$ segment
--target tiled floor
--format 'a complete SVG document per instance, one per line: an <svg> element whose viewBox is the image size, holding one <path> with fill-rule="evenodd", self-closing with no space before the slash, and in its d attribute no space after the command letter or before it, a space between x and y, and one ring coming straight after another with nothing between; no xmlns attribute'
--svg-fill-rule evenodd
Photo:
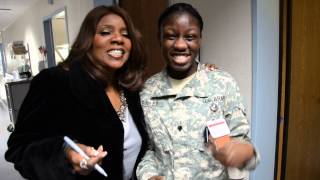
<svg viewBox="0 0 320 180"><path fill-rule="evenodd" d="M23 179L19 174L13 167L13 164L10 163L4 160L4 154L7 148L7 146L6 144L10 133L7 130L7 128L10 123L9 114L8 110L7 105L4 100L0 98L0 179L3 180L23 180Z"/></svg>

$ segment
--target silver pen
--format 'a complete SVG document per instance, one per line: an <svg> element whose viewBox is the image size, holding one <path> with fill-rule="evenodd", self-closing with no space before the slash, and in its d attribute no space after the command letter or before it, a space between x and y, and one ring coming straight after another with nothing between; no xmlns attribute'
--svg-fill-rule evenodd
<svg viewBox="0 0 320 180"><path fill-rule="evenodd" d="M73 141L68 137L66 136L64 136L64 140L72 149L78 153L87 160L89 160L90 159L86 153ZM101 166L97 164L95 164L94 167L98 172L106 177L107 177L107 174Z"/></svg>

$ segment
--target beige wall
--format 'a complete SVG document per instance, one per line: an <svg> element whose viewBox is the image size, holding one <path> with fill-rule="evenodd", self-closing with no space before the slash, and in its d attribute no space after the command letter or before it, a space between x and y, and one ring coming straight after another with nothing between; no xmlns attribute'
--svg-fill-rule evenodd
<svg viewBox="0 0 320 180"><path fill-rule="evenodd" d="M68 43L68 38L65 33L66 32L67 32L65 21L65 19L60 19L61 18L57 19L52 19L52 25L53 29L52 29L54 37L54 46Z"/></svg>
<svg viewBox="0 0 320 180"><path fill-rule="evenodd" d="M68 35L70 43L72 43L77 34L80 27L81 23L85 16L93 7L93 0L54 0L54 4L48 4L46 0L39 0L34 6L29 9L19 18L10 26L3 32L3 43L6 48L5 50L8 68L8 72L13 71L15 66L15 61L11 59L10 50L8 47L8 44L14 41L21 40L29 44L31 63L33 74L34 75L38 73L38 63L42 58L39 52L38 47L41 45L45 45L44 35L43 28L43 21L52 15L59 10L66 8L66 12L68 29Z"/></svg>
<svg viewBox="0 0 320 180"><path fill-rule="evenodd" d="M206 62L215 64L220 68L229 72L237 81L247 106L249 120L251 119L252 85L252 31L251 8L251 0L175 0L171 0L171 3L180 2L187 2L193 5L200 13L204 21L204 25L201 52L201 62Z"/></svg>

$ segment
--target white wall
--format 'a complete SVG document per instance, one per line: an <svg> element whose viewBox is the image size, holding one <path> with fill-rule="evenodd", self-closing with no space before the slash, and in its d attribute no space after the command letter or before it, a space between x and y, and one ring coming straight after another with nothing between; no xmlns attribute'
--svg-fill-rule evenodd
<svg viewBox="0 0 320 180"><path fill-rule="evenodd" d="M251 1L249 0L192 0L171 0L171 3L182 2L186 2L192 4L200 13L204 21L204 25L201 52L201 62L206 62L216 64L218 67L227 71L237 80L239 86L245 102L247 106L247 110L248 118L251 119L252 86L252 34L251 11Z"/></svg>
<svg viewBox="0 0 320 180"><path fill-rule="evenodd" d="M8 49L8 44L14 41L21 40L29 44L30 50L31 65L32 69L34 75L38 73L38 63L42 58L38 48L41 45L45 45L44 35L43 28L43 20L54 14L58 9L66 8L66 12L68 31L69 40L71 45L77 34L81 24L85 16L93 7L93 1L89 0L54 0L54 4L50 4L45 0L39 0L34 6L29 9L19 18L10 26L3 32L3 42L5 47L6 57L8 67L8 71L13 69L9 67L15 66L11 58L10 53L10 49Z"/></svg>

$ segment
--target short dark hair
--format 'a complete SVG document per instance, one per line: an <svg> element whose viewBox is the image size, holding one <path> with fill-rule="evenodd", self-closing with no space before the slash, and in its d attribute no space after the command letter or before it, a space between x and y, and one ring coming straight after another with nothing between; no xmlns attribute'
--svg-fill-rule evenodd
<svg viewBox="0 0 320 180"><path fill-rule="evenodd" d="M201 16L197 10L191 5L186 3L177 3L170 6L166 9L163 11L158 20L158 28L159 34L160 34L163 23L170 15L177 13L184 13L184 12L188 13L192 16L195 17L198 22L199 28L200 28L200 32L202 32L203 26L203 21Z"/></svg>
<svg viewBox="0 0 320 180"><path fill-rule="evenodd" d="M108 70L106 70L100 62L96 61L87 55L92 48L94 39L99 21L105 16L109 14L114 14L120 16L124 21L127 27L128 35L129 39L131 40L132 46L129 59L124 65L124 66L117 70L115 76L120 86L124 87L130 90L137 90L141 88L144 82L145 78L146 57L146 53L141 39L142 38L140 32L135 28L131 19L129 15L125 10L120 7L116 6L98 6L90 11L86 16L81 26L78 34L71 48L68 58L61 64L65 69L69 68L71 63L75 61L80 61L81 63L91 76L103 84L103 86L107 86L107 84L113 82L108 82L109 79L108 74Z"/></svg>

